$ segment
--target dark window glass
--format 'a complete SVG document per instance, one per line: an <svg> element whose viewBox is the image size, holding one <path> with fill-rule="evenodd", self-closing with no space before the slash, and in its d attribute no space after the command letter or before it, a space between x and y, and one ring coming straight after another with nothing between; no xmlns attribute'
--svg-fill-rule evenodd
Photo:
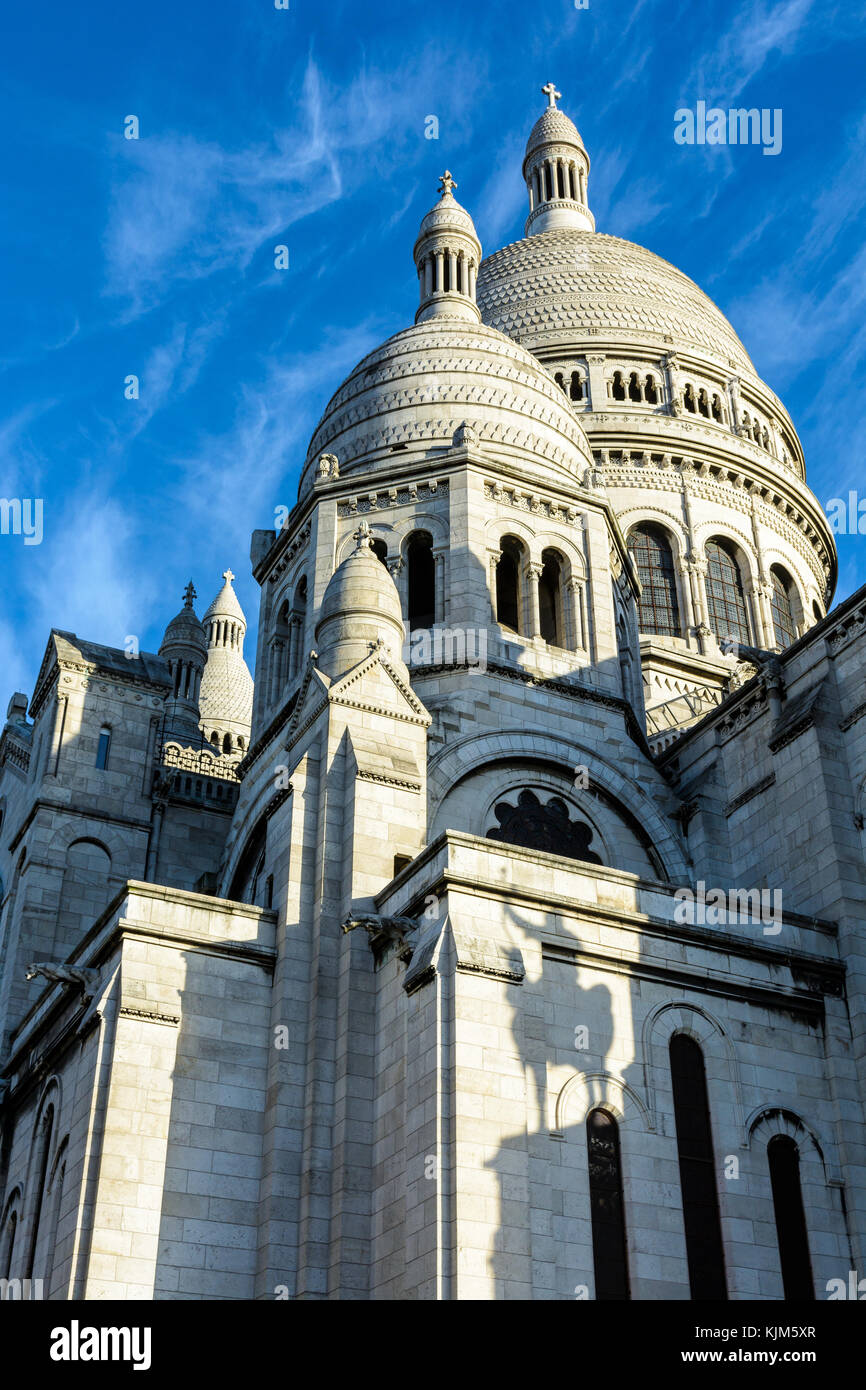
<svg viewBox="0 0 866 1390"><path fill-rule="evenodd" d="M639 605L639 625L641 631L650 634L680 636L681 630L672 547L661 527L647 525L638 527L629 534L628 547L637 567L642 589Z"/></svg>
<svg viewBox="0 0 866 1390"><path fill-rule="evenodd" d="M539 584L539 612L541 636L547 642L560 648L564 645L562 632L561 611L562 607L561 586L561 566L555 553L545 551L542 557L543 564Z"/></svg>
<svg viewBox="0 0 866 1390"><path fill-rule="evenodd" d="M520 629L519 612L520 607L519 598L520 553L515 543L506 538L502 541L500 558L496 570L496 604L497 622L517 633Z"/></svg>
<svg viewBox="0 0 866 1390"><path fill-rule="evenodd" d="M720 639L730 636L744 643L748 643L750 638L745 598L740 570L731 546L725 542L714 540L707 542L706 552L708 564L706 583L706 591L710 623L716 635Z"/></svg>
<svg viewBox="0 0 866 1390"><path fill-rule="evenodd" d="M670 1043L670 1056L687 1256L692 1300L723 1300L727 1298L724 1259L715 1172L715 1166L703 1055L697 1042L683 1034L675 1034Z"/></svg>
<svg viewBox="0 0 866 1390"><path fill-rule="evenodd" d="M435 619L435 563L432 551L432 539L426 532L418 532L410 538L407 551L408 567L408 614L410 629L431 627Z"/></svg>
<svg viewBox="0 0 866 1390"><path fill-rule="evenodd" d="M768 1146L768 1156L785 1300L811 1301L815 1298L799 1169L799 1152L796 1143L788 1136L774 1136Z"/></svg>
<svg viewBox="0 0 866 1390"><path fill-rule="evenodd" d="M771 608L775 638L778 645L783 648L791 644L797 637L792 612L789 586L778 569L774 566L771 570L772 587Z"/></svg>
<svg viewBox="0 0 866 1390"><path fill-rule="evenodd" d="M587 1118L587 1135L591 1216L596 1300L625 1300L630 1297L629 1290L624 1211L618 1126L612 1116L600 1109L594 1109Z"/></svg>
<svg viewBox="0 0 866 1390"><path fill-rule="evenodd" d="M102 770L106 769L108 760L111 735L109 730L103 729L100 733L96 759L96 768Z"/></svg>

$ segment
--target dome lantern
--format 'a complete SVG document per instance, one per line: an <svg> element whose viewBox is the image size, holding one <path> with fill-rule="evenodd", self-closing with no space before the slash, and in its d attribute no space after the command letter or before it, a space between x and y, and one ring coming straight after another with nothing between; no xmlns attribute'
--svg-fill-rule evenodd
<svg viewBox="0 0 866 1390"><path fill-rule="evenodd" d="M548 106L533 127L528 140L523 165L523 173L529 197L530 212L525 227L526 236L567 227L595 231L595 220L588 206L587 189L590 161L579 132L567 115L555 105L561 94L550 81L541 90L548 99Z"/></svg>
<svg viewBox="0 0 866 1390"><path fill-rule="evenodd" d="M481 246L471 216L455 199L452 190L458 186L447 169L440 179L440 200L422 220L413 253L420 284L420 305L415 317L416 323L435 317L457 318L476 323L481 319L475 301L475 281L481 258Z"/></svg>

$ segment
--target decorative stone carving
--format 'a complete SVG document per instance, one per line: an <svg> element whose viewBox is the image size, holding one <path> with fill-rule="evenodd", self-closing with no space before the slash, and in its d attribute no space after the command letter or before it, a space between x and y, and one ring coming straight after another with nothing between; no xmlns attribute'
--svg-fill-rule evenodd
<svg viewBox="0 0 866 1390"><path fill-rule="evenodd" d="M557 854L591 863L602 864L602 858L588 847L594 835L592 829L584 822L570 820L566 804L556 796L543 805L532 790L525 789L519 793L516 807L503 800L493 808L500 827L487 830L487 838L549 853Z"/></svg>

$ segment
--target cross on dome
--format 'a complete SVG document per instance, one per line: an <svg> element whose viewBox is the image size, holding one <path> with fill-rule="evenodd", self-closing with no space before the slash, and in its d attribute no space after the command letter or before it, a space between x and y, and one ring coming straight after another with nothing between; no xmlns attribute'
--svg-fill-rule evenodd
<svg viewBox="0 0 866 1390"><path fill-rule="evenodd" d="M185 607L192 608L197 595L197 594L191 579L184 592Z"/></svg>
<svg viewBox="0 0 866 1390"><path fill-rule="evenodd" d="M231 583L235 577L234 573L229 569L222 573L222 577L227 583Z"/></svg>
<svg viewBox="0 0 866 1390"><path fill-rule="evenodd" d="M369 524L366 520L362 520L357 529L353 534L353 538L356 542L356 550L361 550L366 546L371 546L371 530Z"/></svg>
<svg viewBox="0 0 866 1390"><path fill-rule="evenodd" d="M451 175L449 170L446 170L440 179L439 191L444 195L451 194L453 189L457 187L458 185Z"/></svg>
<svg viewBox="0 0 866 1390"><path fill-rule="evenodd" d="M542 93L548 97L548 101L549 107L556 109L556 103L557 99L561 99L562 94L556 88L552 82L547 82L541 89Z"/></svg>

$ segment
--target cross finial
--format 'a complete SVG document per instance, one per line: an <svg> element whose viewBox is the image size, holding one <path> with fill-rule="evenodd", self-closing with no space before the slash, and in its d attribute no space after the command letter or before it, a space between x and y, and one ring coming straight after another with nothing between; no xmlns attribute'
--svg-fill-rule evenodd
<svg viewBox="0 0 866 1390"><path fill-rule="evenodd" d="M446 169L440 180L439 191L444 195L451 194L452 190L458 186L456 182L452 177L449 170Z"/></svg>
<svg viewBox="0 0 866 1390"><path fill-rule="evenodd" d="M190 580L184 592L185 607L192 608L194 601L197 596L192 580Z"/></svg>
<svg viewBox="0 0 866 1390"><path fill-rule="evenodd" d="M234 573L229 569L227 569L222 576L225 581L230 584L235 577Z"/></svg>
<svg viewBox="0 0 866 1390"><path fill-rule="evenodd" d="M357 529L353 534L353 538L356 542L356 550L360 550L371 545L371 532L369 524L366 520L361 520Z"/></svg>
<svg viewBox="0 0 866 1390"><path fill-rule="evenodd" d="M552 82L548 82L541 90L548 98L549 107L556 109L556 103L557 99L561 99L562 94L556 88Z"/></svg>

